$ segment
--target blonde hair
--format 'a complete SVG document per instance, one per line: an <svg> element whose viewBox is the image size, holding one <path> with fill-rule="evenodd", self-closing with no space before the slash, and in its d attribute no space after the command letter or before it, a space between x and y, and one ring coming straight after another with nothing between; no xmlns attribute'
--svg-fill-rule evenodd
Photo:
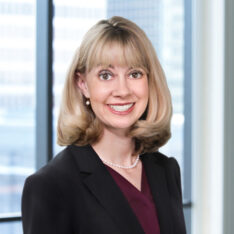
<svg viewBox="0 0 234 234"><path fill-rule="evenodd" d="M151 152L155 151L167 142L171 135L170 130L170 124L172 112L171 97L166 81L164 73L151 43L144 32L134 23L124 18L115 16L107 20L101 20L87 32L80 46L76 52L66 78L58 121L57 132L57 141L59 145L68 145L72 144L81 145L91 144L98 141L102 134L103 128L102 124L96 117L90 106L85 105L85 98L80 90L77 86L77 72L83 73L88 72L94 67L100 64L111 64L112 57L106 53L108 46L116 45L121 47L120 53L123 53L119 57L119 63L136 67L142 67L146 72L148 77L149 93L148 105L143 115L131 128L128 135L135 140L135 153Z"/></svg>

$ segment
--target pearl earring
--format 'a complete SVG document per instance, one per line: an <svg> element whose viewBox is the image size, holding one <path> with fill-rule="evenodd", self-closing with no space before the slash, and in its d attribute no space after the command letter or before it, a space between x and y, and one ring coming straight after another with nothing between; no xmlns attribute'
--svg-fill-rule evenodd
<svg viewBox="0 0 234 234"><path fill-rule="evenodd" d="M87 106L90 105L90 101L88 100L86 100L86 104Z"/></svg>

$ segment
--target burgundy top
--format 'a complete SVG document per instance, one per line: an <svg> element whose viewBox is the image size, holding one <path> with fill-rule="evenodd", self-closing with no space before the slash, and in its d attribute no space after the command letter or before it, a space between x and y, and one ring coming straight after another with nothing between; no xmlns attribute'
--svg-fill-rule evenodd
<svg viewBox="0 0 234 234"><path fill-rule="evenodd" d="M141 191L140 191L126 179L120 174L109 166L105 165L108 170L119 187L125 196L129 203L132 209L146 234L160 234L160 230L159 225L156 209L150 189L145 172L144 168L142 163L142 166Z"/></svg>

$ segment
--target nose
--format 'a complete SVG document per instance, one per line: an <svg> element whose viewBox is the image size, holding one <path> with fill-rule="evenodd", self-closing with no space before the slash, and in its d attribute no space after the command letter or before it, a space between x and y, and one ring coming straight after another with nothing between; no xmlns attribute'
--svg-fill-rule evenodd
<svg viewBox="0 0 234 234"><path fill-rule="evenodd" d="M123 75L122 75L117 78L119 79L116 79L116 82L113 93L114 96L123 97L125 97L131 94L130 84L129 83L127 78Z"/></svg>

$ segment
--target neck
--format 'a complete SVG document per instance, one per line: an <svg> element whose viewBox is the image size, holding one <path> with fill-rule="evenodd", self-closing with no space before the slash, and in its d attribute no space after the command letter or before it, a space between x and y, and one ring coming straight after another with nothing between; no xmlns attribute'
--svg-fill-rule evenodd
<svg viewBox="0 0 234 234"><path fill-rule="evenodd" d="M113 131L106 129L104 129L103 134L100 140L92 145L92 146L98 155L102 158L106 160L106 161L125 166L130 165L135 161L135 157L132 157L133 152L135 147L134 142L132 138L128 137L127 138L125 134L120 134L119 132Z"/></svg>

